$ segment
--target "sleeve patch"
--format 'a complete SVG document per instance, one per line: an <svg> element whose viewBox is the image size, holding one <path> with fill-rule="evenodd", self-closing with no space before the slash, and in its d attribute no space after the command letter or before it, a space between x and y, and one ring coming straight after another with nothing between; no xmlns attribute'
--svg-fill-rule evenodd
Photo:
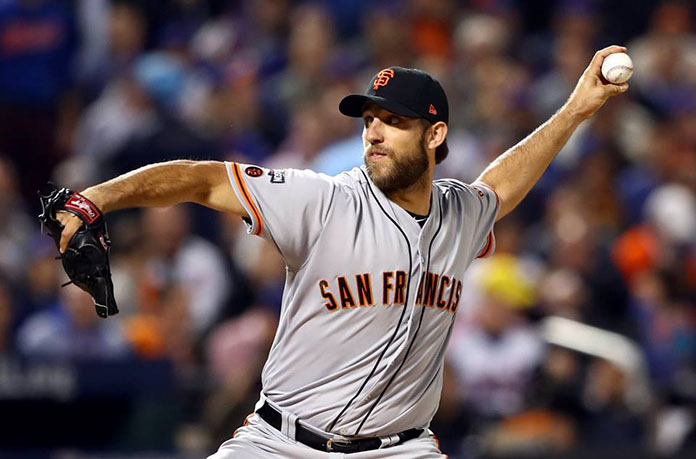
<svg viewBox="0 0 696 459"><path fill-rule="evenodd" d="M280 184L285 183L285 171L283 170L271 170L270 169L269 174L271 177L271 183Z"/></svg>
<svg viewBox="0 0 696 459"><path fill-rule="evenodd" d="M247 176L254 177L254 178L259 177L263 175L263 170L260 168L256 166L249 166L245 168L245 172Z"/></svg>
<svg viewBox="0 0 696 459"><path fill-rule="evenodd" d="M253 218L258 224L258 226L254 234L259 235L263 233L264 226L261 214L252 200L242 176L241 169L238 163L232 163L232 175L236 186L244 202L243 203L250 213ZM255 166L250 166L245 169L245 174L250 175L248 171L258 169L263 176L263 170Z"/></svg>

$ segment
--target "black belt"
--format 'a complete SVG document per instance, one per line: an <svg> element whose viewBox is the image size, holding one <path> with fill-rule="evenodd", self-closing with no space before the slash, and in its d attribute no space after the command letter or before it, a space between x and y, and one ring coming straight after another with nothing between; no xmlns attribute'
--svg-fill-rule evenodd
<svg viewBox="0 0 696 459"><path fill-rule="evenodd" d="M421 429L410 429L396 434L383 437L372 437L349 440L338 440L326 439L319 435L304 427L296 420L295 423L295 440L320 451L345 453L352 453L377 449L381 448L383 444L382 438L386 440L388 446L393 446L418 437L424 431ZM281 413L265 402L256 412L261 418L277 430L282 431L282 417Z"/></svg>

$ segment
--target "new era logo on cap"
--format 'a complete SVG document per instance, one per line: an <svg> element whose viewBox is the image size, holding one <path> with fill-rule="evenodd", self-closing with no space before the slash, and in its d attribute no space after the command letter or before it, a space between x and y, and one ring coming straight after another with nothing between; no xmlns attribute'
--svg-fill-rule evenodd
<svg viewBox="0 0 696 459"><path fill-rule="evenodd" d="M365 94L352 94L345 97L339 104L339 109L343 114L353 117L361 117L366 103L371 102L394 113L404 116L425 119L432 123L440 121L448 123L448 103L444 90L438 81L424 71L394 66L379 71L372 80Z"/></svg>

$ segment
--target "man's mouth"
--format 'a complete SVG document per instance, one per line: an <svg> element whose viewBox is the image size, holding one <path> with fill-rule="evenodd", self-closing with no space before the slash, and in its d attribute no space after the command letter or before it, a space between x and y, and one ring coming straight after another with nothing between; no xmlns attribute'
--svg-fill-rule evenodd
<svg viewBox="0 0 696 459"><path fill-rule="evenodd" d="M374 150L370 150L368 154L368 156L371 160L375 160L379 161L380 160L388 157L387 153L379 151Z"/></svg>

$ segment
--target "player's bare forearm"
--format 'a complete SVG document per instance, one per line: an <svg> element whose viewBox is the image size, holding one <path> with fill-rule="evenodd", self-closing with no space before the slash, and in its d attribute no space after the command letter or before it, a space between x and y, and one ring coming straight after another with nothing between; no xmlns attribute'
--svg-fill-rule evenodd
<svg viewBox="0 0 696 459"><path fill-rule="evenodd" d="M501 205L498 215L498 220L514 209L532 188L581 122L589 118L611 97L625 92L629 87L626 83L618 85L605 82L601 77L601 66L605 57L616 52L626 52L625 47L611 46L597 52L579 80L577 85L567 101L561 109L531 134L491 163L477 179L491 186L500 197Z"/></svg>
<svg viewBox="0 0 696 459"><path fill-rule="evenodd" d="M476 180L482 181L495 189L501 200L501 207L498 213L498 220L514 209L526 195L541 176L582 120L564 107L527 137L493 161Z"/></svg>
<svg viewBox="0 0 696 459"><path fill-rule="evenodd" d="M131 207L163 207L185 202L195 202L217 210L244 216L248 215L229 184L225 164L221 162L177 160L149 165L130 172L85 190L81 194L91 201L104 213ZM60 247L61 253L65 251L71 236L82 226L82 221L72 214L60 212L56 217L64 227L61 233Z"/></svg>
<svg viewBox="0 0 696 459"><path fill-rule="evenodd" d="M185 202L195 202L217 210L243 215L247 215L236 197L229 184L224 163L213 161L199 161L177 160L145 166L85 190L81 193L93 202L105 213L131 207L163 207Z"/></svg>

